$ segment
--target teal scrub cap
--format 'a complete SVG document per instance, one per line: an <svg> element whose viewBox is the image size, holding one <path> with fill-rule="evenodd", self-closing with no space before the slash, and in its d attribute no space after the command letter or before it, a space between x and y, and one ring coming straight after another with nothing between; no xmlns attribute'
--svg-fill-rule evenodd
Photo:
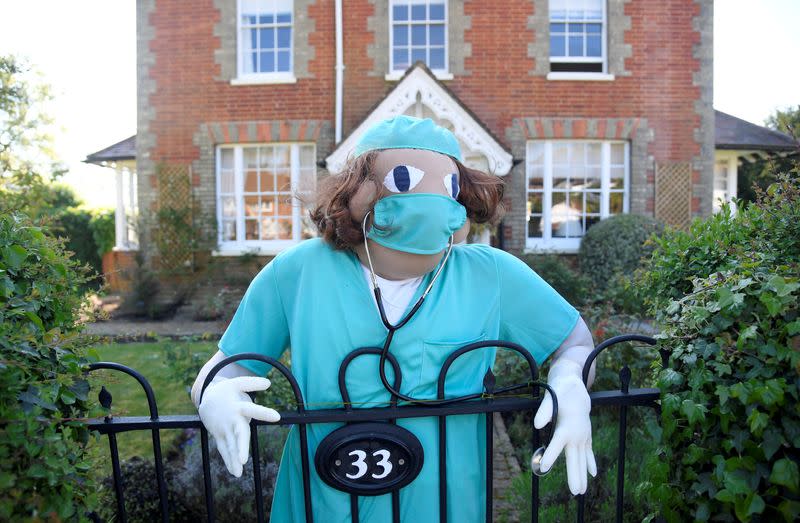
<svg viewBox="0 0 800 523"><path fill-rule="evenodd" d="M429 118L423 119L401 115L380 122L372 126L361 136L356 145L354 153L356 157L373 150L392 149L422 149L441 153L462 161L461 151L458 141L452 132L436 124Z"/></svg>

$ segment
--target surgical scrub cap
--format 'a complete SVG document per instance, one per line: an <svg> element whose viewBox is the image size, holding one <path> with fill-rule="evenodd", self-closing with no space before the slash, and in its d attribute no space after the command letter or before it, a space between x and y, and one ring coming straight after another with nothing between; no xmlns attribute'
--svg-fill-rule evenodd
<svg viewBox="0 0 800 523"><path fill-rule="evenodd" d="M380 122L372 126L361 136L356 145L354 153L356 157L373 150L392 149L422 149L441 153L462 161L461 151L458 141L452 132L436 124L429 118L423 119L401 115Z"/></svg>

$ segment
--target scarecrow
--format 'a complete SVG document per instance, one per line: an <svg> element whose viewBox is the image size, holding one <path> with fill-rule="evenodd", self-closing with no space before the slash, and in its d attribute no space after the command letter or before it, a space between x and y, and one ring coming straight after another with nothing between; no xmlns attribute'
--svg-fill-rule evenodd
<svg viewBox="0 0 800 523"><path fill-rule="evenodd" d="M378 346L384 350L378 366L375 357L356 358L348 368L345 382L354 406L386 405L393 396L403 402L423 402L436 398L437 377L446 357L459 347L482 340L507 340L524 346L539 364L551 359L548 381L558 400L557 422L550 442L538 464L545 473L564 449L571 493L585 493L588 474L597 475L591 445L590 400L580 374L593 345L591 334L577 311L525 264L508 253L488 246L464 243L471 223L491 222L499 218L502 180L462 165L459 143L452 133L429 120L399 116L374 125L364 133L344 171L324 180L311 215L320 235L279 254L253 279L219 345L219 350L202 369L191 392L202 422L213 437L230 473L238 477L248 459L251 418L274 423L281 418L276 411L253 403L247 392L268 389L267 364L246 359L226 366L200 396L200 389L210 369L226 357L250 351L277 358L290 347L293 372L308 406L342 404L336 374L343 359L356 348ZM485 421L482 414L447 417L447 504L449 521L469 522L485 520ZM397 425L410 431L419 441L426 456L417 477L400 491L400 517L407 522L438 520L437 423L435 418L397 419ZM281 460L270 521L306 521L297 426L291 429ZM456 360L447 375L445 397L454 398L482 391L484 373L494 364L495 348L472 351ZM350 521L350 495L326 484L312 469L311 492L315 521ZM361 521L392 521L391 495L359 496L357 509ZM337 424L308 425L308 447L312 454ZM552 402L548 392L533 421L538 429L552 420ZM397 360L403 380L397 391L392 368L385 361L389 353ZM362 470L357 455L352 471Z"/></svg>

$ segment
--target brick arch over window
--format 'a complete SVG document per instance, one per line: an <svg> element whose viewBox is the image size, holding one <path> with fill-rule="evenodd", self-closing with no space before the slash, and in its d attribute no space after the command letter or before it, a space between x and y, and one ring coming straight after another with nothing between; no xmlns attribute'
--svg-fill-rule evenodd
<svg viewBox="0 0 800 523"><path fill-rule="evenodd" d="M475 116L458 101L454 94L438 82L424 65L418 64L410 69L397 85L369 115L337 147L326 159L329 172L337 172L341 170L361 134L372 125L384 119L403 114L424 117L430 117L451 130L460 141L465 158L471 164L501 176L508 174L512 166L512 156L486 128L479 122Z"/></svg>

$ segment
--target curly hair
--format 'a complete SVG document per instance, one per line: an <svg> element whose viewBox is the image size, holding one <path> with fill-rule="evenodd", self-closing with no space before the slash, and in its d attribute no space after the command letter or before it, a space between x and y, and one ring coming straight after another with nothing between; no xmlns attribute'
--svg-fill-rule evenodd
<svg viewBox="0 0 800 523"><path fill-rule="evenodd" d="M373 168L379 151L372 151L349 160L341 173L329 176L322 180L316 195L316 200L309 214L321 237L336 249L349 249L363 241L363 235L360 223L352 219L350 208L351 200L366 181L371 180L380 185L374 177ZM502 202L505 184L501 178L465 166L453 158L459 171L460 191L456 200L466 208L468 218L474 223L498 223L504 212ZM368 203L367 209L373 209L379 198L377 191L372 201Z"/></svg>

